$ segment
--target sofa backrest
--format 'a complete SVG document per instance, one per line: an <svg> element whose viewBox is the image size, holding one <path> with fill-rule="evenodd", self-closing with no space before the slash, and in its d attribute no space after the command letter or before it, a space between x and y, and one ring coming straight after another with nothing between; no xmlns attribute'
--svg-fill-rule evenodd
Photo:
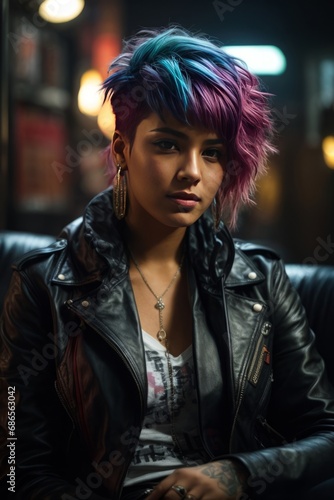
<svg viewBox="0 0 334 500"><path fill-rule="evenodd" d="M320 353L325 361L329 378L334 386L334 266L328 265L296 264L286 264L286 271L292 283L297 290L300 296L308 318L309 323L316 336L317 346Z"/></svg>
<svg viewBox="0 0 334 500"><path fill-rule="evenodd" d="M24 254L31 250L48 246L55 241L56 238L48 235L43 235L25 232L8 231L0 231L0 310L1 313L6 292L8 288L12 273L11 265Z"/></svg>

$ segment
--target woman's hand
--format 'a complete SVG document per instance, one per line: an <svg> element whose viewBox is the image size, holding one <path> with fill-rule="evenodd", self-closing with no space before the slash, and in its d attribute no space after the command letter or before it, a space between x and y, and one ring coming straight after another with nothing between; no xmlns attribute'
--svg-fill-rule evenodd
<svg viewBox="0 0 334 500"><path fill-rule="evenodd" d="M178 469L158 484L147 498L147 500L178 500L182 499L187 500L237 500L242 497L246 483L247 477L247 470L242 464L235 460L231 460L227 459L208 463L200 466Z"/></svg>

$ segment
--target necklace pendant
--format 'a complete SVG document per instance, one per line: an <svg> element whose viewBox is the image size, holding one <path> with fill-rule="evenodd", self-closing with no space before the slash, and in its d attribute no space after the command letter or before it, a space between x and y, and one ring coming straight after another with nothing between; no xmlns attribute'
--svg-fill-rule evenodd
<svg viewBox="0 0 334 500"><path fill-rule="evenodd" d="M159 310L163 310L165 308L165 304L163 303L162 298L159 298L157 303L156 303L154 307Z"/></svg>
<svg viewBox="0 0 334 500"><path fill-rule="evenodd" d="M157 335L157 339L161 342L165 340L166 340L167 336L166 331L162 328L158 331Z"/></svg>

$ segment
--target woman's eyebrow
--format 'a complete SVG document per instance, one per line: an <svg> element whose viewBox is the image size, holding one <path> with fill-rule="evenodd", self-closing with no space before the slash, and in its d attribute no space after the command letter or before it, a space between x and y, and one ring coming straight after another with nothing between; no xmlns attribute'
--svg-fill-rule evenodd
<svg viewBox="0 0 334 500"><path fill-rule="evenodd" d="M188 137L188 135L175 129L168 127L159 127L161 128L157 128L150 130L150 132L154 132L169 133L167 134L173 135L180 138L187 139Z"/></svg>
<svg viewBox="0 0 334 500"><path fill-rule="evenodd" d="M225 145L224 141L223 140L218 138L213 138L215 139L208 139L204 141L205 144L212 145Z"/></svg>
<svg viewBox="0 0 334 500"><path fill-rule="evenodd" d="M187 134L172 128L168 127L161 127L150 130L150 132L155 132L166 133L182 139L189 139L189 137ZM212 138L214 139L206 139L203 143L210 145L214 145L218 144L220 145L224 145L224 141L222 139L216 138Z"/></svg>

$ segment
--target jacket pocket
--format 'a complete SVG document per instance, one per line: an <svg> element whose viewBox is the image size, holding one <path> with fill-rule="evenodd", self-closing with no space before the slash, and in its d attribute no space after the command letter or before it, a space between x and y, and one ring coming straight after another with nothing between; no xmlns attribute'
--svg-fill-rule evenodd
<svg viewBox="0 0 334 500"><path fill-rule="evenodd" d="M255 438L261 448L264 448L276 446L280 446L285 444L288 442L285 437L268 423L266 419L261 415L259 415L256 420Z"/></svg>
<svg viewBox="0 0 334 500"><path fill-rule="evenodd" d="M253 386L257 385L261 375L264 366L269 366L270 364L271 358L269 349L266 343L266 335L261 334L256 344L253 356L251 360L250 366L248 374L248 380Z"/></svg>

